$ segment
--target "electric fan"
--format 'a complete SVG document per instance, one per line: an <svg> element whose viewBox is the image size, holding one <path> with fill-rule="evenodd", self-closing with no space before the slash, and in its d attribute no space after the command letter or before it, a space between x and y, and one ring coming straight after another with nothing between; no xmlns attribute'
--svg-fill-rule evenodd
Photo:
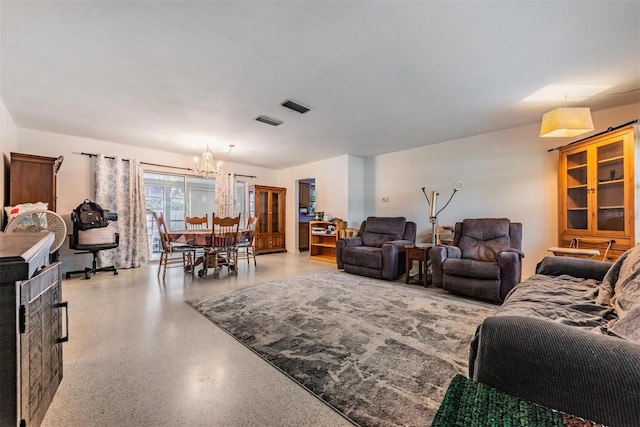
<svg viewBox="0 0 640 427"><path fill-rule="evenodd" d="M53 233L55 237L49 253L53 253L61 247L67 235L67 228L65 223L61 216L54 212L47 210L34 210L32 211L22 212L12 219L7 225L5 229L5 233L16 232L33 232L48 231Z"/></svg>

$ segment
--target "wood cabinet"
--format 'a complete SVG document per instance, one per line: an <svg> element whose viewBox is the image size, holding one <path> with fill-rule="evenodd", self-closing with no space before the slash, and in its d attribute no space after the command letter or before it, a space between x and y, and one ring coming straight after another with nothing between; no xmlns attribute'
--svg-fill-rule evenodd
<svg viewBox="0 0 640 427"><path fill-rule="evenodd" d="M311 203L311 184L309 183L299 182L299 207L309 208Z"/></svg>
<svg viewBox="0 0 640 427"><path fill-rule="evenodd" d="M256 254L286 251L285 242L285 204L286 188L263 186L255 185L249 187L249 211L251 216L255 216L257 220L255 234L255 248Z"/></svg>
<svg viewBox="0 0 640 427"><path fill-rule="evenodd" d="M607 246L606 240L615 240L607 254L606 261L613 261L636 243L636 218L634 205L636 198L637 179L634 175L634 156L638 148L638 125L628 127L561 148L559 154L559 246L568 247L573 239L584 239L586 243L580 243L580 248L598 248L603 255Z"/></svg>
<svg viewBox="0 0 640 427"><path fill-rule="evenodd" d="M309 243L310 239L309 224L308 222L299 222L299 251L305 251L309 250Z"/></svg>
<svg viewBox="0 0 640 427"><path fill-rule="evenodd" d="M63 160L62 156L55 158L11 152L9 202L11 206L23 203L28 203L43 202L48 203L48 209L56 212L57 190L56 176Z"/></svg>
<svg viewBox="0 0 640 427"><path fill-rule="evenodd" d="M54 240L53 233L0 233L0 376L3 385L0 389L0 426L39 426L54 396L62 377L62 343L68 339L68 335L62 336L63 323L60 310L66 307L66 303L61 302L61 280L59 263L49 264L49 250Z"/></svg>
<svg viewBox="0 0 640 427"><path fill-rule="evenodd" d="M329 227L330 223L327 221L312 221L309 223L310 231L309 247L310 253L310 259L336 263L336 255L335 251L337 239L337 232L334 230L329 232Z"/></svg>

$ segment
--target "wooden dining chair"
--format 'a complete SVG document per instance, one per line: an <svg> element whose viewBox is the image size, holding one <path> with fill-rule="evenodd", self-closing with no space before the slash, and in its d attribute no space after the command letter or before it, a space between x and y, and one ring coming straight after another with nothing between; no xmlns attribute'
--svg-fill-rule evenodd
<svg viewBox="0 0 640 427"><path fill-rule="evenodd" d="M163 215L154 211L153 216L157 224L161 245L161 250L158 268L158 278L162 270L162 279L164 280L166 276L166 270L169 264L175 264L180 263L186 272L194 273L195 248L189 245L171 242L168 234L168 230ZM181 254L181 259L172 255L175 254Z"/></svg>
<svg viewBox="0 0 640 427"><path fill-rule="evenodd" d="M209 228L209 221L208 214L204 214L206 215L202 217L189 217L185 215L185 229L205 229Z"/></svg>
<svg viewBox="0 0 640 427"><path fill-rule="evenodd" d="M212 246L205 249L204 264L202 270L199 271L199 276L205 275L207 271L211 266L214 270L214 278L218 278L220 268L226 266L229 273L237 275L237 261L238 249L236 245L240 220L240 216L234 217L226 217L224 218L216 217L214 212L212 216Z"/></svg>
<svg viewBox="0 0 640 427"><path fill-rule="evenodd" d="M237 244L238 252L238 259L246 259L248 266L250 262L250 258L253 258L254 266L258 266L257 265L255 254L255 229L257 221L257 217L249 217L247 221L247 227L248 231L243 233L240 240Z"/></svg>

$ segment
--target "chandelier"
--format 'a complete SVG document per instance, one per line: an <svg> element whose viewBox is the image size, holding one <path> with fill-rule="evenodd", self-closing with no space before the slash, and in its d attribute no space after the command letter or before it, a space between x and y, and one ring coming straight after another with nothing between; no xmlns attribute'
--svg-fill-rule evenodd
<svg viewBox="0 0 640 427"><path fill-rule="evenodd" d="M218 160L215 160L212 151L207 144L206 150L202 153L201 158L195 157L194 162L194 172L207 178L211 176L216 174L222 170L222 161Z"/></svg>

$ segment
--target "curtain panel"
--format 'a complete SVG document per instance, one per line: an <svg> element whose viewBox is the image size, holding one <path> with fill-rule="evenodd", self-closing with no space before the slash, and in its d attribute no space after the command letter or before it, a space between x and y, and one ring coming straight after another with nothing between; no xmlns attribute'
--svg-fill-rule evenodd
<svg viewBox="0 0 640 427"><path fill-rule="evenodd" d="M216 217L234 217L238 215L237 211L236 184L236 178L235 174L221 172L216 175L215 187L215 196L214 213Z"/></svg>
<svg viewBox="0 0 640 427"><path fill-rule="evenodd" d="M118 214L118 220L111 222L109 226L119 233L119 247L114 250L99 252L99 265L113 265L117 268L127 268L138 267L148 261L149 255L145 205L143 172L139 162L133 159L125 160L118 157L114 158L106 158L103 154L98 154L96 164L96 202L104 209Z"/></svg>

